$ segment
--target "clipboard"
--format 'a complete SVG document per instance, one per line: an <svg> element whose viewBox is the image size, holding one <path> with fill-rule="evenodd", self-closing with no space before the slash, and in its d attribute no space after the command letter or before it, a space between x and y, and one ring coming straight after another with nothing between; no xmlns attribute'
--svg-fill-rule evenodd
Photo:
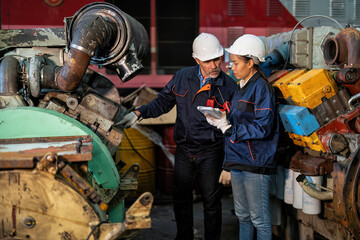
<svg viewBox="0 0 360 240"><path fill-rule="evenodd" d="M222 117L222 113L220 109L219 108L215 108L204 106L198 106L197 109L202 113L205 115L205 114L209 114L211 116L217 119L220 119Z"/></svg>

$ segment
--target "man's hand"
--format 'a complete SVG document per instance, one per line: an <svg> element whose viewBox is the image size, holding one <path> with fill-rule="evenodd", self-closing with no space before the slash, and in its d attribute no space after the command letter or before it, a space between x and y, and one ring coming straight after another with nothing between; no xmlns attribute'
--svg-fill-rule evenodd
<svg viewBox="0 0 360 240"><path fill-rule="evenodd" d="M226 111L222 112L222 117L219 119L217 119L213 117L208 114L205 114L206 119L209 124L216 127L222 131L223 133L233 125L231 125L229 124L226 118Z"/></svg>
<svg viewBox="0 0 360 240"><path fill-rule="evenodd" d="M231 173L227 171L223 170L222 171L219 178L219 183L220 183L226 186L226 185L230 185L231 181Z"/></svg>
<svg viewBox="0 0 360 240"><path fill-rule="evenodd" d="M123 125L124 125L124 128L130 128L138 119L138 115L134 112L136 111L133 111L125 115L123 119L119 122L114 124L114 126Z"/></svg>

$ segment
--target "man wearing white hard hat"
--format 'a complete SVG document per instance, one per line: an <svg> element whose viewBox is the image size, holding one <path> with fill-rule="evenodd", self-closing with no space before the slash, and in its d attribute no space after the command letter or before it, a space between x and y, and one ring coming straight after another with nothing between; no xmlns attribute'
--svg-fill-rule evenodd
<svg viewBox="0 0 360 240"><path fill-rule="evenodd" d="M204 215L205 240L220 239L221 229L221 203L222 187L218 180L222 169L222 164L224 156L223 135L221 131L208 124L204 115L197 110L197 106L207 106L230 111L229 104L236 88L235 82L220 69L221 59L224 53L223 47L214 35L207 33L201 33L193 42L193 57L198 65L186 67L176 72L170 81L152 102L139 108L125 116L123 121L119 123L129 128L139 117L146 118L154 118L168 112L176 105L177 109L174 137L177 147L175 154L174 179L173 190L174 211L177 227L177 234L176 239L183 239L190 240L194 239L193 221L193 192L195 177L197 177L203 201Z"/></svg>
<svg viewBox="0 0 360 240"><path fill-rule="evenodd" d="M272 234L269 206L270 175L276 173L277 168L275 156L279 135L279 123L274 90L267 81L258 64L265 61L265 46L261 39L253 35L247 34L238 38L229 49L225 50L230 53L233 72L236 78L240 80L238 88L231 102L230 114L228 118L224 114L219 120L207 115L208 122L222 131L225 136L225 158L220 180L224 184L231 183L234 201L235 213L239 220L239 240L252 240L255 226L258 240L271 240Z"/></svg>

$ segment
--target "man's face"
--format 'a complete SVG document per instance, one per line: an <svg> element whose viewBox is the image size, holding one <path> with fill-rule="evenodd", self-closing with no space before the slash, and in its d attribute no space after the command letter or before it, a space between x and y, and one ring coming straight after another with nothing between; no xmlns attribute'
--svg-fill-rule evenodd
<svg viewBox="0 0 360 240"><path fill-rule="evenodd" d="M195 58L196 62L199 64L202 76L206 79L207 78L215 78L219 76L220 72L221 57L220 57L205 61L198 60L200 59Z"/></svg>

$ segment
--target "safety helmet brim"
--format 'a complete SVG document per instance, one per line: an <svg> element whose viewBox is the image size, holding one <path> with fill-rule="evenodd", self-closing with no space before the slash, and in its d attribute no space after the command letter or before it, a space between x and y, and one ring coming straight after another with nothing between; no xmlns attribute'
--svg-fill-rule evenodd
<svg viewBox="0 0 360 240"><path fill-rule="evenodd" d="M207 61L218 58L223 56L224 52L223 48L220 53L219 51L217 54L211 54L210 56L206 56L200 57L202 56L197 56L196 54L192 53L192 57L195 58L196 58L202 61Z"/></svg>
<svg viewBox="0 0 360 240"><path fill-rule="evenodd" d="M231 47L229 48L225 48L225 51L231 54L238 55L238 56L242 56L252 58L256 58L261 62L265 62L265 58L264 57L260 57L252 55L248 53L242 53L241 51L237 51L233 49L231 49Z"/></svg>

